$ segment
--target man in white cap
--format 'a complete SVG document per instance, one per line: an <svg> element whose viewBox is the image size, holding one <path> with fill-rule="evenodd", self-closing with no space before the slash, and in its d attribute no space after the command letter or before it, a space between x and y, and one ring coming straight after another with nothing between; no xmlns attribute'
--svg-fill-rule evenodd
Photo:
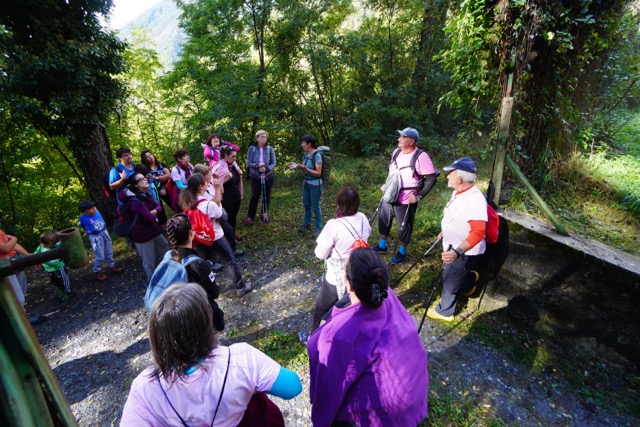
<svg viewBox="0 0 640 427"><path fill-rule="evenodd" d="M391 263L396 264L404 261L406 257L406 248L410 241L416 211L418 202L424 198L434 185L439 174L435 168L428 154L416 146L420 135L415 129L409 127L399 131L398 147L393 153L389 168L389 174L398 173L400 177L399 181L400 185L399 192L395 200L389 201L383 197L380 206L378 225L380 235L378 244L371 248L378 253L388 253L387 238L390 232L394 216L398 222L398 236L400 243L399 250L391 260Z"/></svg>
<svg viewBox="0 0 640 427"><path fill-rule="evenodd" d="M444 266L442 277L443 288L440 301L434 308L430 308L427 312L427 316L435 320L453 321L458 295L470 296L475 292L478 275L476 268L486 247L485 235L488 218L487 213L487 202L485 197L475 185L476 175L476 166L471 158L462 158L442 169L447 172L448 186L454 190L451 198L445 208L439 237L442 238L444 251L442 255Z"/></svg>

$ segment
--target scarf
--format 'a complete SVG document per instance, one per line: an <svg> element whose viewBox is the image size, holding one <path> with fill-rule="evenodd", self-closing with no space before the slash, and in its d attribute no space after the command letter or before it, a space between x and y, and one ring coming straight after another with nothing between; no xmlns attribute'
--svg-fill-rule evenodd
<svg viewBox="0 0 640 427"><path fill-rule="evenodd" d="M190 164L185 165L179 162L178 161L177 166L185 172L185 179L188 179L191 175L192 168Z"/></svg>

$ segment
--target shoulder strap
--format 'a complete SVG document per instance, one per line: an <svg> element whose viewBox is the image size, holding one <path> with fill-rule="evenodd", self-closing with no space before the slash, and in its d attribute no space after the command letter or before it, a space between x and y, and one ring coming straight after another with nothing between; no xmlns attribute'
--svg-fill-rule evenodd
<svg viewBox="0 0 640 427"><path fill-rule="evenodd" d="M422 149L418 148L417 147L416 151L412 157L410 164L410 165L415 175L415 165L418 157L424 152Z"/></svg>
<svg viewBox="0 0 640 427"><path fill-rule="evenodd" d="M214 414L214 416L211 423L211 427L213 426L223 395L228 375L229 371L230 363L230 346L228 349L228 358L226 371L221 392Z"/></svg>
<svg viewBox="0 0 640 427"><path fill-rule="evenodd" d="M188 256L182 259L181 262L184 267L186 267L195 262L202 259L195 255L188 255Z"/></svg>
<svg viewBox="0 0 640 427"><path fill-rule="evenodd" d="M347 221L339 221L344 218L339 218L338 221L345 226L350 233L354 239L362 239L353 226Z"/></svg>
<svg viewBox="0 0 640 427"><path fill-rule="evenodd" d="M400 148L396 148L393 153L391 161L393 163L395 163L397 158L399 155L401 151ZM396 165L397 167L397 164Z"/></svg>
<svg viewBox="0 0 640 427"><path fill-rule="evenodd" d="M181 422L183 426L188 427L188 426L184 420L177 411L168 397L160 381L160 380L159 376L157 379L161 389L167 401L176 415L177 415Z"/></svg>

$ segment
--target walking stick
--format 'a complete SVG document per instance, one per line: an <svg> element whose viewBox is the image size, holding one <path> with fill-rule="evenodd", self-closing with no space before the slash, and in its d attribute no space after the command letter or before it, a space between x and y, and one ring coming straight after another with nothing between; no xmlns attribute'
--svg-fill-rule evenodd
<svg viewBox="0 0 640 427"><path fill-rule="evenodd" d="M440 238L437 238L435 242L431 244L431 246L421 255L419 259L415 261L413 265L410 266L407 270L391 287L392 289L396 287L400 282L423 258L440 242Z"/></svg>
<svg viewBox="0 0 640 427"><path fill-rule="evenodd" d="M267 208L267 203L266 196L267 198L266 183L266 178L264 173L261 173L260 176L261 183L262 201L262 218L263 226L267 226L266 225L269 221L268 213Z"/></svg>
<svg viewBox="0 0 640 427"><path fill-rule="evenodd" d="M418 330L419 335L421 330L421 329L425 320L429 307L435 294L436 289L442 284L442 279L443 273L445 266L444 262L441 268L436 284L433 287L425 308ZM452 245L449 245L448 251L452 249Z"/></svg>

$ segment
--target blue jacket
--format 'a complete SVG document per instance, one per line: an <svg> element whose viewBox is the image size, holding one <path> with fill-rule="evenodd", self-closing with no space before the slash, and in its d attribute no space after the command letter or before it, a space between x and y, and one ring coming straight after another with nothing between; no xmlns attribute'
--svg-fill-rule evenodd
<svg viewBox="0 0 640 427"><path fill-rule="evenodd" d="M247 161L249 168L249 178L259 178L260 174L258 170L258 165L260 161L260 150L257 144L249 146L247 157ZM266 145L264 149L264 160L266 172L265 173L267 178L273 177L273 170L276 165L276 159L274 150L270 145Z"/></svg>

